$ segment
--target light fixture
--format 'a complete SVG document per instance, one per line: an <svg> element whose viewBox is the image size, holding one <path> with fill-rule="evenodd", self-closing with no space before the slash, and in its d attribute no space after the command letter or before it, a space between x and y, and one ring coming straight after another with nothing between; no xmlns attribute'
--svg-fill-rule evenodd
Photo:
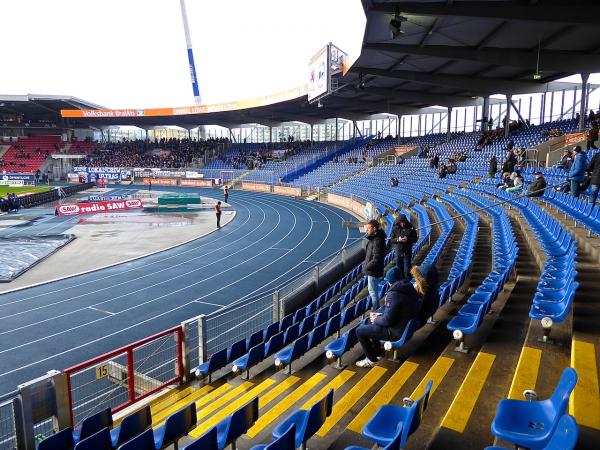
<svg viewBox="0 0 600 450"><path fill-rule="evenodd" d="M398 13L397 12L391 20L390 19L389 27L392 39L396 39L399 35L405 34L404 33L401 29L401 27L402 23L407 21L408 19L406 17L402 16Z"/></svg>

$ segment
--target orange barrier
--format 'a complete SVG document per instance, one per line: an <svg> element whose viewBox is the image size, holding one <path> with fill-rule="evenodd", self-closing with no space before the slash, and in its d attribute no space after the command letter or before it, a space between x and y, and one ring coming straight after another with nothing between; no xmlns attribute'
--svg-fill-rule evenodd
<svg viewBox="0 0 600 450"><path fill-rule="evenodd" d="M286 195L297 196L301 196L301 188L297 188L284 186L274 186L273 191L274 193Z"/></svg>

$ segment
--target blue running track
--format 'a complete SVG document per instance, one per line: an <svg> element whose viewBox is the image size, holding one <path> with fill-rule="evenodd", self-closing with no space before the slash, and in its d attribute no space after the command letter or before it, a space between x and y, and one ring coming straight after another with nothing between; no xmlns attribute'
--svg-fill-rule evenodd
<svg viewBox="0 0 600 450"><path fill-rule="evenodd" d="M342 228L342 221L353 218L349 213L322 203L299 200L282 196L239 191L233 191L229 199L237 216L225 227L182 246L110 268L18 291L0 295L0 394L14 390L18 384L39 376L51 369L62 369L178 324L185 319L212 312L225 305L272 290L319 261L360 237L358 230ZM2 230L0 236L62 233L78 219L52 216L50 212L31 224ZM222 193L217 190L203 190L200 194L221 199ZM178 228L165 228L165 233L176 233ZM182 192L198 192L198 190L181 188ZM129 188L119 188L121 193Z"/></svg>

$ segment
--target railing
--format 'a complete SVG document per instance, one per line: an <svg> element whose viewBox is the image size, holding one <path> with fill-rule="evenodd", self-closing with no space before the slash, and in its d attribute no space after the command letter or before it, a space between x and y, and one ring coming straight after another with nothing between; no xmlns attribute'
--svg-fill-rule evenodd
<svg viewBox="0 0 600 450"><path fill-rule="evenodd" d="M84 419L108 407L112 408L113 413L118 411L158 391L169 384L183 381L183 360L182 355L183 335L181 326L177 326L72 367L65 370L70 407L72 412L72 424L78 424Z"/></svg>
<svg viewBox="0 0 600 450"><path fill-rule="evenodd" d="M37 193L19 197L20 203L22 207L31 207L50 202L58 201L60 197L58 188L49 191ZM61 188L65 195L68 196L81 191L92 188L95 185L92 183L85 183Z"/></svg>
<svg viewBox="0 0 600 450"><path fill-rule="evenodd" d="M12 393L3 396L0 400L0 450L8 450L17 448L17 425L15 421L16 414L16 410L18 399L16 393Z"/></svg>

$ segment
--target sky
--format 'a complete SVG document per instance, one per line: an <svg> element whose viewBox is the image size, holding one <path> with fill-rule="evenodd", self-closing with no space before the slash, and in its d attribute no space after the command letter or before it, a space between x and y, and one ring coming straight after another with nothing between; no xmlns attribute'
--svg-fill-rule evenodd
<svg viewBox="0 0 600 450"><path fill-rule="evenodd" d="M2 54L3 66L0 72L0 94L38 94L74 96L110 108L144 108L194 105L179 0L1 0L0 5ZM212 103L258 97L303 85L308 78L308 60L330 41L356 59L359 55L365 27L365 18L360 0L186 0L186 6L202 103Z"/></svg>

